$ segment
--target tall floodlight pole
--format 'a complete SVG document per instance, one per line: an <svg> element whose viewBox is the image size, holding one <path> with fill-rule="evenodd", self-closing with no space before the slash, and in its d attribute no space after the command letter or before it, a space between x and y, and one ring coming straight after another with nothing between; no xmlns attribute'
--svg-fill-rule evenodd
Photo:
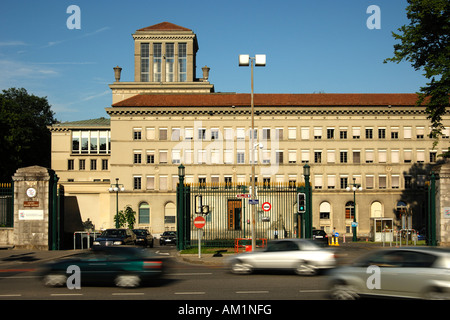
<svg viewBox="0 0 450 320"><path fill-rule="evenodd" d="M252 187L251 198L252 202L251 207L251 223L252 245L252 251L254 251L256 247L255 227L256 221L255 217L256 215L256 193L255 170L255 159L254 128L254 70L254 66L261 66L261 67L266 65L266 55L255 55L255 57L251 57L247 54L239 55L239 66L251 66L251 134L251 145L249 149L251 150L251 167Z"/></svg>

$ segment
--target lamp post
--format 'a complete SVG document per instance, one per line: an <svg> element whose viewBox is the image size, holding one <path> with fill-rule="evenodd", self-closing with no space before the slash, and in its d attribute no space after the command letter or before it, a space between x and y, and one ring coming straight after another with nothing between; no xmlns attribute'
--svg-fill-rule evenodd
<svg viewBox="0 0 450 320"><path fill-rule="evenodd" d="M185 202L184 200L185 192L184 188L185 168L181 163L178 167L178 171L179 181L177 189L177 250L185 250L185 226L186 218L184 215L184 206Z"/></svg>
<svg viewBox="0 0 450 320"><path fill-rule="evenodd" d="M251 197L252 201L251 220L252 247L252 251L254 251L256 247L255 228L255 222L256 224L255 215L256 206L255 208L256 192L255 174L254 147L254 84L254 66L266 66L266 55L255 55L255 57L251 57L247 54L239 55L239 66L247 66L251 65L251 149L251 166L252 188Z"/></svg>
<svg viewBox="0 0 450 320"><path fill-rule="evenodd" d="M118 228L119 228L118 214L119 209L118 208L118 196L119 192L121 192L125 191L123 184L119 184L119 178L116 178L116 183L110 185L109 192L115 192L116 194L116 210L115 227Z"/></svg>
<svg viewBox="0 0 450 320"><path fill-rule="evenodd" d="M357 240L356 213L356 191L362 191L362 187L361 184L358 184L355 182L356 178L353 178L353 183L348 184L352 186L352 188L349 187L351 186L347 186L346 190L349 191L353 191L353 209L354 211L353 216L352 231L353 235L352 240L354 242L358 241Z"/></svg>
<svg viewBox="0 0 450 320"><path fill-rule="evenodd" d="M303 173L305 180L305 207L306 213L305 211L304 226L304 238L312 238L312 214L311 205L312 207L311 199L310 178L310 167L308 163L306 163L303 167Z"/></svg>

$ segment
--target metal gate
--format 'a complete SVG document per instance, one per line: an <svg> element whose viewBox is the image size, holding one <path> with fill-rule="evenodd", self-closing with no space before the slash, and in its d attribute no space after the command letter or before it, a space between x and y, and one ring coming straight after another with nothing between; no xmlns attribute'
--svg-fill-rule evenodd
<svg viewBox="0 0 450 320"><path fill-rule="evenodd" d="M14 202L13 182L9 183L0 183L0 227L12 228L14 223L13 214L14 210L13 206Z"/></svg>
<svg viewBox="0 0 450 320"><path fill-rule="evenodd" d="M233 184L227 183L217 184L200 183L188 185L184 184L178 186L178 227L178 233L179 249L196 245L198 242L196 228L193 224L193 219L199 215L203 215L207 222L203 228L202 245L209 247L233 247L236 239L248 239L252 237L251 228L251 223L250 184ZM297 193L305 193L304 183L256 183L256 196L259 204L254 204L256 208L255 219L255 238L260 241L278 238L288 238L299 237L299 225L301 234L303 217L297 213Z"/></svg>

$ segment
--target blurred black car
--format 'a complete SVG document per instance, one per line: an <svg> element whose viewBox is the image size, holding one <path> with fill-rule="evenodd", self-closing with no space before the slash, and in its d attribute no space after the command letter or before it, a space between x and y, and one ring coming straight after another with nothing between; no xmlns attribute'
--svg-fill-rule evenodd
<svg viewBox="0 0 450 320"><path fill-rule="evenodd" d="M160 245L175 244L176 244L177 238L176 232L174 231L166 231L161 235L160 240Z"/></svg>
<svg viewBox="0 0 450 320"><path fill-rule="evenodd" d="M321 246L327 246L329 245L329 241L327 233L323 230L315 229L312 232L312 239L318 244Z"/></svg>
<svg viewBox="0 0 450 320"><path fill-rule="evenodd" d="M132 231L135 233L136 237L136 244L139 245L143 245L141 246L153 248L154 244L154 240L152 234L146 229L133 229Z"/></svg>
<svg viewBox="0 0 450 320"><path fill-rule="evenodd" d="M167 262L164 258L144 248L124 246L97 246L86 252L75 255L69 258L65 259L45 265L40 274L45 286L65 286L71 273L67 273L70 266L75 266L79 267L80 273L80 280L83 285L88 283L101 284L113 284L119 287L127 287L131 288L140 286L149 280L158 278L162 276Z"/></svg>
<svg viewBox="0 0 450 320"><path fill-rule="evenodd" d="M108 229L103 231L101 235L93 241L93 246L106 246L127 245L136 245L136 234L132 230L128 229Z"/></svg>

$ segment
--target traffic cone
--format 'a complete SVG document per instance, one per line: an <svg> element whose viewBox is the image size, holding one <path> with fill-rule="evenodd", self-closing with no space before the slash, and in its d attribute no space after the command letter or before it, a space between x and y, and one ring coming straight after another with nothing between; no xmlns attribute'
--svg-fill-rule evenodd
<svg viewBox="0 0 450 320"><path fill-rule="evenodd" d="M339 240L337 236L335 242L334 246L339 246Z"/></svg>

